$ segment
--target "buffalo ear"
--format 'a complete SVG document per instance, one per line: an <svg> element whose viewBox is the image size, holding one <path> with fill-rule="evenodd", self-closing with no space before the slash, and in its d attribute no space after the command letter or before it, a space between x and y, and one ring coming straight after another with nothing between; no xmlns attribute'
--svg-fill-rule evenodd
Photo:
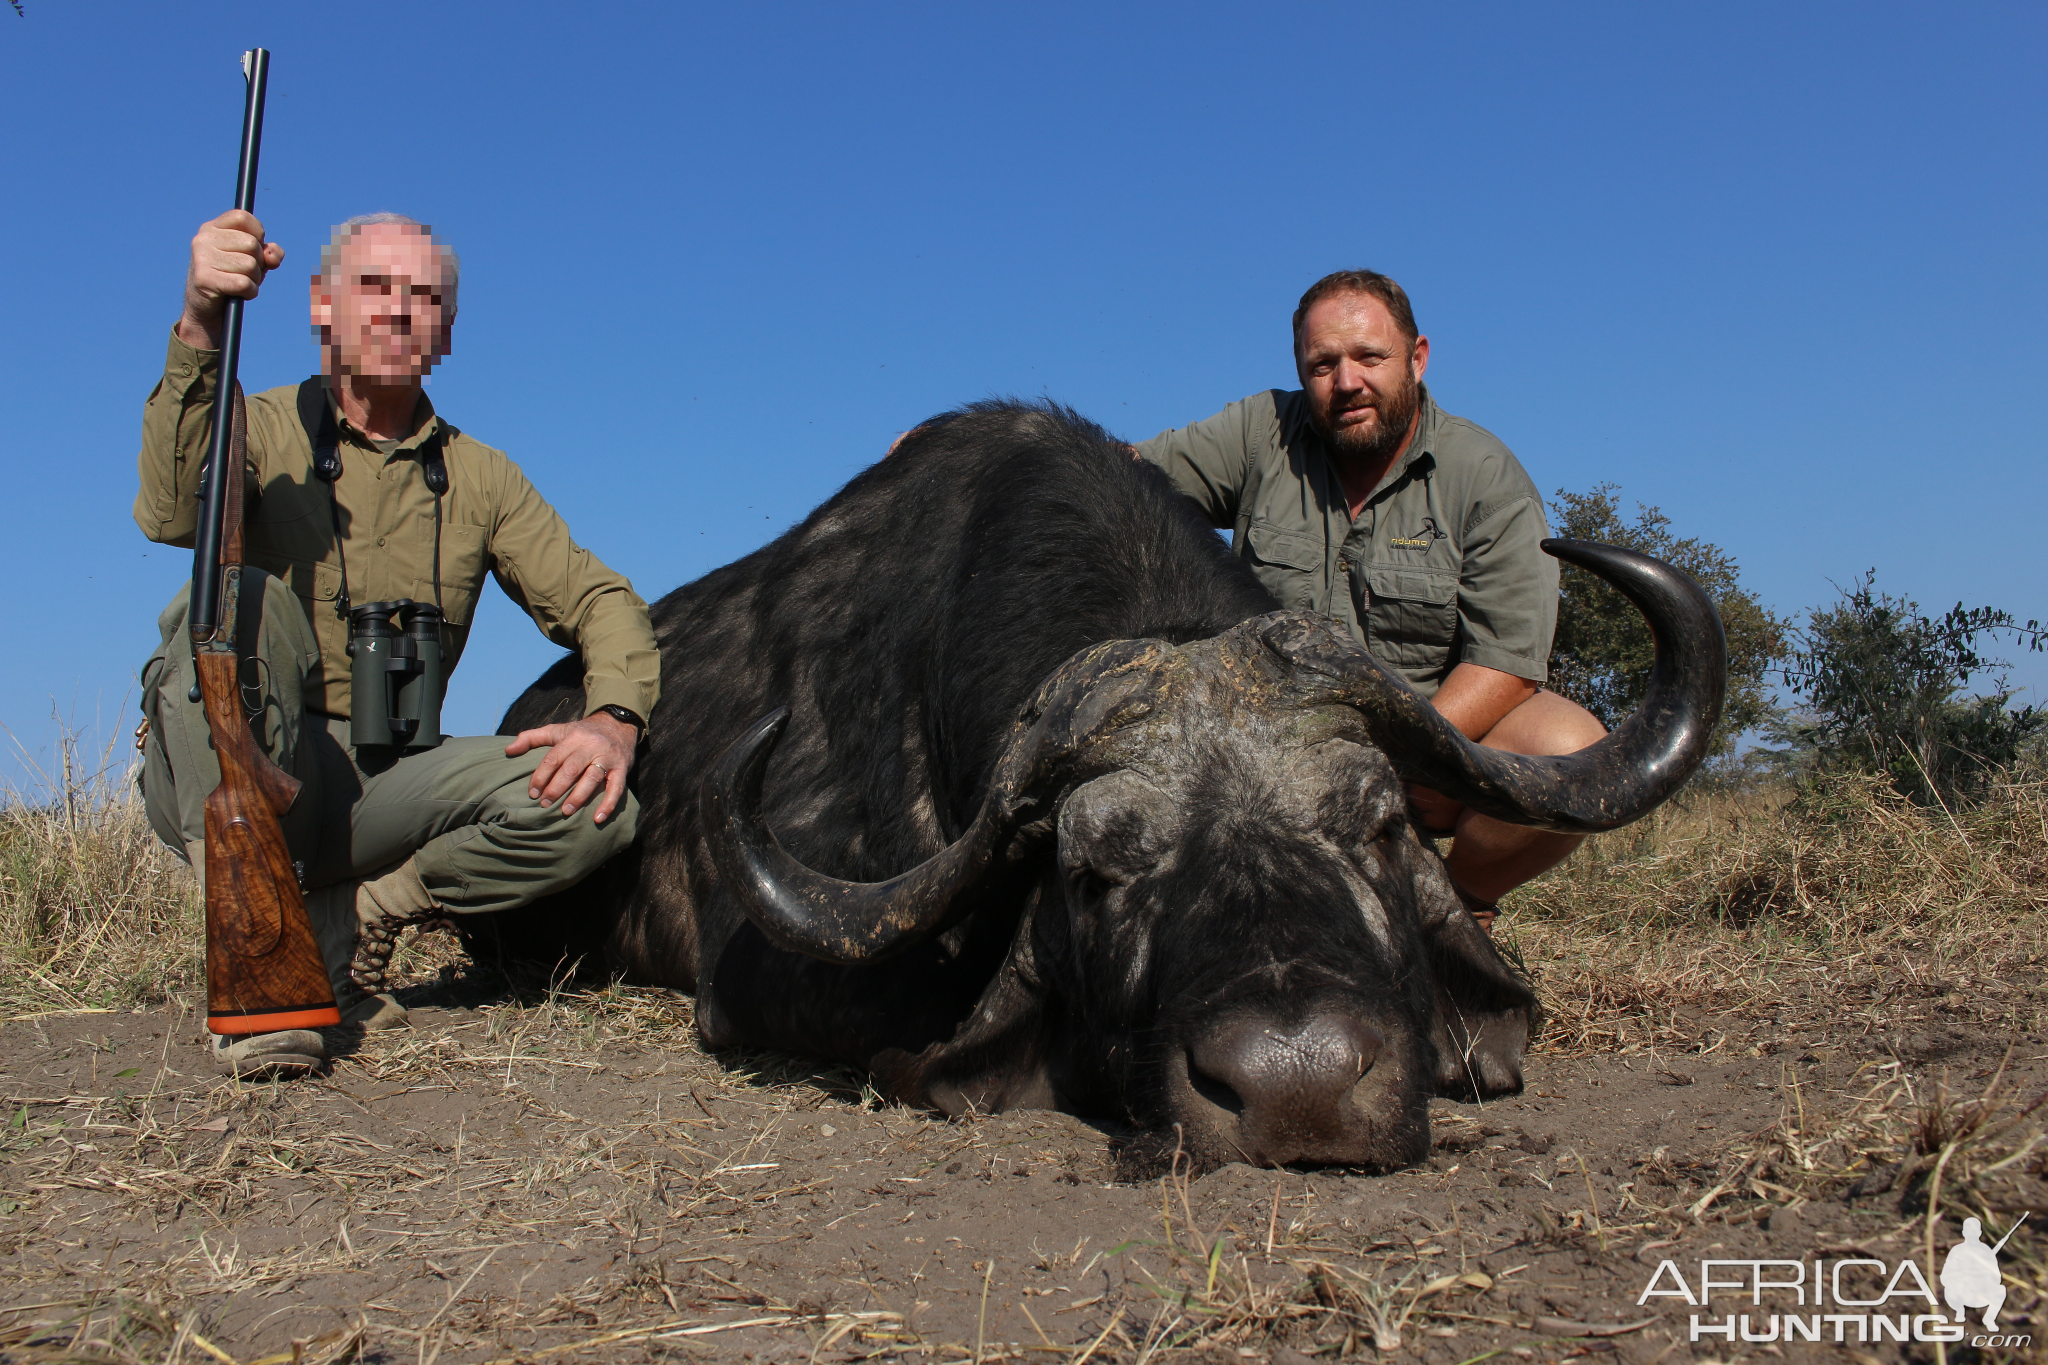
<svg viewBox="0 0 2048 1365"><path fill-rule="evenodd" d="M1523 1087L1522 1057L1541 1018L1540 1007L1528 984L1504 959L1472 915L1461 906L1425 931L1436 988L1432 1033L1437 1055L1437 1093L1460 1100L1481 1100L1519 1093Z"/></svg>
<svg viewBox="0 0 2048 1365"><path fill-rule="evenodd" d="M1058 1107L1047 1056L1047 1033L1043 996L1034 967L1030 918L1038 898L1034 896L1002 965L952 1038L933 1044L914 1054L902 1049L885 1049L868 1062L878 1092L904 1103L931 1107L949 1115Z"/></svg>
<svg viewBox="0 0 2048 1365"><path fill-rule="evenodd" d="M1440 855L1410 827L1380 844L1391 887L1398 886L1413 896L1434 986L1430 1031L1436 1055L1435 1089L1443 1097L1478 1101L1521 1092L1522 1056L1542 1017L1536 998L1523 977L1504 959L1457 894Z"/></svg>

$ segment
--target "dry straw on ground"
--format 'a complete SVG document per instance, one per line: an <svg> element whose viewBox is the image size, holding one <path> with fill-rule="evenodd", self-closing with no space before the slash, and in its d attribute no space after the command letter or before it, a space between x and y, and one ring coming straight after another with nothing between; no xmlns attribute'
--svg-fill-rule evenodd
<svg viewBox="0 0 2048 1365"><path fill-rule="evenodd" d="M1731 1014L1790 1025L1824 1012L1835 1021L1858 1016L1872 1029L1896 1028L1901 1019L1959 1022L2023 1031L2042 1016L2048 940L2048 779L2010 774L1975 809L1953 812L1913 807L1877 778L1841 774L1798 795L1782 789L1689 793L1635 826L1589 842L1571 862L1511 898L1506 941L1531 967L1550 1017L1545 1046L1580 1053L1631 1045L1690 1044L1703 1016Z"/></svg>
<svg viewBox="0 0 2048 1365"><path fill-rule="evenodd" d="M1848 1087L1809 1088L1788 1051L1777 1121L1724 1139L1710 1161L1652 1154L1613 1203L1585 1194L1539 1231L1550 1244L1604 1257L1614 1236L1660 1237L1705 1223L1747 1225L1822 1202L1883 1209L1918 1240L1967 1211L2002 1229L2024 1208L2048 1209L2048 1102L2012 1081L2018 1066L1949 1079L1906 1063L1938 1053L1944 1030L1983 1038L2037 1035L2048 1012L2048 782L2014 775L1971 811L1920 810L1855 777L1807 791L1696 792L1632 829L1599 839L1509 903L1505 941L1534 974L1550 1015L1538 1049L1558 1057L1645 1056L1685 1067L1733 1050L1770 1059L1795 1034L1842 1056ZM521 1221L572 1237L637 1231L650 1198L674 1219L708 1217L740 1230L767 1201L813 1198L762 1164L755 1148L780 1126L839 1112L869 1114L898 1144L932 1148L932 1165L996 1159L974 1121L947 1126L884 1110L859 1075L774 1056L708 1058L694 1050L688 1002L659 991L547 980L497 980L469 1023L364 1040L339 1083L370 1098L404 1089L523 1089L544 1108L534 1077L594 1075L621 1055L654 1056L693 1103L687 1132L659 1108L608 1134L555 1115L539 1148L494 1148L459 1129L437 1150L385 1147L321 1130L254 1091L198 1089L180 1097L66 1101L119 1166L117 1180L69 1155L59 1181L102 1181L94 1196L128 1202L142 1223L200 1208L231 1216L260 1208L269 1179L346 1180L368 1206L424 1210L503 1199ZM1102 1323L1076 1338L1049 1318L1014 1358L1141 1363L1169 1353L1243 1356L1285 1346L1332 1357L1417 1342L1421 1334L1525 1327L1482 1268L1420 1257L1413 1242L1337 1242L1329 1225L1281 1209L1224 1228L1184 1177L1159 1183L1156 1236L1047 1255L1048 1278L1121 1263L1123 1299L1101 1303ZM83 780L0 808L0 1017L122 1008L199 995L201 921L189 874L151 836L130 788L116 773ZM628 1261L546 1302L463 1297L485 1254L420 1236L414 1250L449 1272L443 1311L366 1317L297 1348L301 1360L475 1352L513 1327L561 1342L523 1360L716 1341L674 1268ZM128 1362L223 1359L194 1306L232 1283L260 1296L376 1258L360 1220L341 1223L332 1243L255 1256L209 1237L142 1278L79 1296L60 1337L26 1318L0 1321L0 1356ZM933 1360L988 1362L1003 1354L972 1335L944 1345L886 1304L855 1311L757 1291L737 1266L713 1255L698 1280L729 1313L810 1332L814 1353L917 1349ZM409 940L396 966L414 982L476 977L446 936ZM2048 1283L2048 1238L2029 1225L2009 1247L2017 1303L2035 1303ZM22 1158L55 1150L24 1106Z"/></svg>

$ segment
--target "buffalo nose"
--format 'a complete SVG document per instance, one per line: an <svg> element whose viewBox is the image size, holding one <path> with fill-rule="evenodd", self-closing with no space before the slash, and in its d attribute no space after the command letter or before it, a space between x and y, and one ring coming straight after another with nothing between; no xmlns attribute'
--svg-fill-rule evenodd
<svg viewBox="0 0 2048 1365"><path fill-rule="evenodd" d="M1387 1048L1384 1035L1368 1023L1340 1013L1323 1012L1290 1026L1270 1017L1250 1016L1227 1020L1201 1038L1189 1053L1194 1088L1214 1103L1236 1115L1239 1133L1259 1150L1247 1154L1275 1163L1295 1160L1338 1139L1352 1128L1350 1094Z"/></svg>

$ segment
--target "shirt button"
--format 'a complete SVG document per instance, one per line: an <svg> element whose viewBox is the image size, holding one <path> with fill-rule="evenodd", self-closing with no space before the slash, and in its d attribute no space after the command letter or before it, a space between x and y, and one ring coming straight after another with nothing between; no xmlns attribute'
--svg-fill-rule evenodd
<svg viewBox="0 0 2048 1365"><path fill-rule="evenodd" d="M376 541L376 545L381 548L385 546L386 542L385 537L379 536Z"/></svg>

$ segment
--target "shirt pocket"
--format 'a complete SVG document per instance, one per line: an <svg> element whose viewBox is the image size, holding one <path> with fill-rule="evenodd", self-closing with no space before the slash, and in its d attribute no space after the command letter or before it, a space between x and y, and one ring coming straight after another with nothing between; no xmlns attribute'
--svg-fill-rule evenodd
<svg viewBox="0 0 2048 1365"><path fill-rule="evenodd" d="M488 527L460 523L446 523L441 527L440 564L441 601L445 620L451 625L465 627L470 623L480 592L481 583L488 570L486 547ZM427 576L416 581L414 592L417 601L434 602L431 515L429 515Z"/></svg>
<svg viewBox="0 0 2048 1365"><path fill-rule="evenodd" d="M1365 575L1370 594L1367 616L1370 648L1376 656L1401 667L1438 669L1447 659L1457 632L1458 578L1450 572L1402 566L1368 565Z"/></svg>
<svg viewBox="0 0 2048 1365"><path fill-rule="evenodd" d="M1246 561L1262 585L1286 608L1320 610L1317 600L1325 569L1325 548L1321 539L1300 531L1290 530L1263 520L1253 520L1247 528Z"/></svg>
<svg viewBox="0 0 2048 1365"><path fill-rule="evenodd" d="M291 577L280 568L287 563L307 565L308 570L317 558L330 550L333 542L333 515L327 504L299 496L295 489L267 494L244 523L245 556L282 577ZM311 596L311 586L303 588L293 585L301 596Z"/></svg>
<svg viewBox="0 0 2048 1365"><path fill-rule="evenodd" d="M299 483L280 476L261 488L248 509L247 519L250 524L287 525L315 517L325 520L331 517L331 494L325 484Z"/></svg>

